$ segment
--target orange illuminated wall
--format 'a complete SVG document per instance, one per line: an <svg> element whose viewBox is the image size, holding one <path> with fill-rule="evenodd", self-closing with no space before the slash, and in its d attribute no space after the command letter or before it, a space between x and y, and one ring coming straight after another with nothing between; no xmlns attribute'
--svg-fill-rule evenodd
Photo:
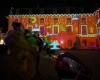
<svg viewBox="0 0 100 80"><path fill-rule="evenodd" d="M95 34L96 32L96 21L95 16L88 16L87 19L88 29L88 33L91 34Z"/></svg>
<svg viewBox="0 0 100 80"><path fill-rule="evenodd" d="M59 42L63 49L64 48L69 48L71 47L66 44L68 44L68 40L66 39L72 39L73 34L72 36L71 34L69 38L68 35L64 35L64 37L63 34L65 33L61 34L62 36L59 36L62 38L58 38L58 37L61 32L70 33L74 33L76 35L74 36L79 36L80 40L80 48L85 49L86 47L86 49L98 46L99 45L100 47L100 22L97 23L97 22L100 18L100 9L98 10L93 13L87 14L89 13L85 14L54 14L54 15L52 14L48 15L50 14L45 14L41 15L43 14L35 15L10 15L8 16L9 22L9 30L13 29L11 24L17 19L18 19L18 22L21 22L25 29L34 28L35 28L36 24L40 29L40 34L41 32L43 36L47 35L47 36L51 35L50 38L54 40L54 39L59 41ZM72 44L73 45L76 39L74 38L73 37L74 41L73 39L70 45ZM65 41L60 43L60 39L62 39ZM62 43L65 43L65 45L62 45Z"/></svg>
<svg viewBox="0 0 100 80"><path fill-rule="evenodd" d="M96 15L96 34L97 32L96 43L97 47L100 48L100 8L97 10L96 10L94 14Z"/></svg>

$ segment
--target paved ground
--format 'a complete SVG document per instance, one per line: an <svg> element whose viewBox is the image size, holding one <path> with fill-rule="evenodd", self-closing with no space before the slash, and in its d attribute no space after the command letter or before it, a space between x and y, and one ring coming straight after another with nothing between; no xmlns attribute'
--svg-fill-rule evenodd
<svg viewBox="0 0 100 80"><path fill-rule="evenodd" d="M100 78L100 50L67 50L67 51L76 56L84 63L90 68L91 68L91 69L93 73L92 80L99 80ZM41 52L40 65L40 77L38 76L39 77L34 77L34 80L58 80L58 77L54 68L54 66L50 61L48 58L47 53L46 55L45 51L43 51ZM4 73L5 74L7 66L6 65L7 60L6 62L7 57L5 56L1 56L0 54L0 65L1 63L0 68L0 73ZM4 75L2 74L0 74L0 75Z"/></svg>
<svg viewBox="0 0 100 80"><path fill-rule="evenodd" d="M99 80L100 78L100 50L65 50L67 51L79 58L83 63L91 69L93 76L92 75L92 80ZM51 76L52 78L51 79L53 80L57 80L57 75L54 69L52 64L50 63L48 58L47 58L45 53L44 52L41 56L41 62L40 67L41 73L44 77L45 75L45 80L49 80L50 78Z"/></svg>
<svg viewBox="0 0 100 80"><path fill-rule="evenodd" d="M91 69L93 73L92 80L99 80L100 78L100 50L71 50L73 51L69 50L68 52L69 52L76 56L84 63L86 64L84 65L86 65Z"/></svg>
<svg viewBox="0 0 100 80"><path fill-rule="evenodd" d="M37 78L37 80L58 80L58 77L56 72L54 68L54 66L48 57L48 55L44 52L41 53L40 62L40 68L39 66L40 70L40 78Z"/></svg>

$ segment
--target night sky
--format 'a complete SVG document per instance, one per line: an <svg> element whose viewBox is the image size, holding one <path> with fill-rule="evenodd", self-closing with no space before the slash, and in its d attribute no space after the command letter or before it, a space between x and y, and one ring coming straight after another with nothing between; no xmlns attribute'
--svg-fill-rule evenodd
<svg viewBox="0 0 100 80"><path fill-rule="evenodd" d="M99 8L100 7L99 2L99 0L2 0L0 3L0 11L1 9L0 14L3 15L8 15L9 13L10 7L19 8L33 8L31 7L36 8L37 7L44 8L48 8L49 6L49 8L53 7L57 8L61 7L59 8L64 7L72 7L77 9L80 8L84 8L84 12L93 12L94 10Z"/></svg>
<svg viewBox="0 0 100 80"><path fill-rule="evenodd" d="M99 0L2 0L0 3L0 28L2 25L4 32L7 28L7 23L8 25L7 21L6 16L8 16L10 12L10 8L12 7L17 8L38 8L36 7L41 8L71 8L71 9L70 13L74 13L79 12L80 14L82 8L84 10L83 13L91 13L98 9L100 7L99 2ZM62 10L61 12L63 13Z"/></svg>

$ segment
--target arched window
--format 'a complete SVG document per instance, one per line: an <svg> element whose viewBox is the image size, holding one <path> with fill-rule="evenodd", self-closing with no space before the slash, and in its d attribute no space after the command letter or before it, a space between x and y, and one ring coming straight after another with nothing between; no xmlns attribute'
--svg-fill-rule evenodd
<svg viewBox="0 0 100 80"><path fill-rule="evenodd" d="M54 24L57 24L58 22L58 18L54 18Z"/></svg>
<svg viewBox="0 0 100 80"><path fill-rule="evenodd" d="M82 18L81 21L81 23L82 25L86 25L86 18Z"/></svg>
<svg viewBox="0 0 100 80"><path fill-rule="evenodd" d="M81 28L81 34L83 35L87 35L87 30L88 32L87 27L86 25L82 25Z"/></svg>
<svg viewBox="0 0 100 80"><path fill-rule="evenodd" d="M40 24L44 24L44 18L40 18Z"/></svg>
<svg viewBox="0 0 100 80"><path fill-rule="evenodd" d="M71 25L72 24L71 19L72 18L67 18L67 25Z"/></svg>
<svg viewBox="0 0 100 80"><path fill-rule="evenodd" d="M52 31L54 35L57 35L59 32L59 25L53 25Z"/></svg>
<svg viewBox="0 0 100 80"><path fill-rule="evenodd" d="M40 33L43 35L45 35L47 31L45 27L45 25L40 25Z"/></svg>

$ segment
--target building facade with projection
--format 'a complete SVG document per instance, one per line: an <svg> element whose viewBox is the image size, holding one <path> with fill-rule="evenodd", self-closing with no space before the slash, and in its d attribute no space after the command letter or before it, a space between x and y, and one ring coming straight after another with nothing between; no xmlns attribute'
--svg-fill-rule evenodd
<svg viewBox="0 0 100 80"><path fill-rule="evenodd" d="M24 28L26 29L30 29L34 31L36 30L40 32L43 36L48 36L51 41L58 40L58 43L59 41L61 47L64 48L72 48L75 44L75 42L77 42L79 46L79 48L84 49L88 49L92 48L97 49L95 48L100 48L100 9L97 10L93 13L88 13L84 14L86 13L78 14L41 14L25 15L10 15L8 16L9 24L9 30L13 29L12 27L12 23L15 21L21 22ZM78 36L78 41L77 39Z"/></svg>

